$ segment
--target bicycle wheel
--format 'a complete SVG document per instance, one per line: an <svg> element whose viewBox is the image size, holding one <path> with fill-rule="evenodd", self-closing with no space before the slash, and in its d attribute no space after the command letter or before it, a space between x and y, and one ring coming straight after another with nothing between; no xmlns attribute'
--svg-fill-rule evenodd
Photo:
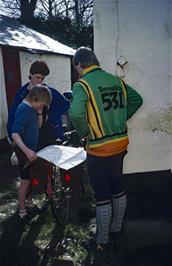
<svg viewBox="0 0 172 266"><path fill-rule="evenodd" d="M53 191L51 201L51 205L52 211L59 225L64 226L65 226L68 221L69 217L69 213L70 197L71 199L70 192L70 188L66 188L63 186L62 185L59 172L58 171L58 175L55 175L53 182L53 187L52 185Z"/></svg>

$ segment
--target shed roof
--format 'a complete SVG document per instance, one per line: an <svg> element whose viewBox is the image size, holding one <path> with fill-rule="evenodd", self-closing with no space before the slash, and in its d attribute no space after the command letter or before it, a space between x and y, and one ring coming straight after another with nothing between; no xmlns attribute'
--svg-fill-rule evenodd
<svg viewBox="0 0 172 266"><path fill-rule="evenodd" d="M63 44L55 40L28 27L20 23L14 19L7 17L3 15L0 15L0 45L6 45L16 47L20 47L24 49L30 50L32 52L37 51L46 53L46 52L50 53L54 53L72 56L73 55L75 51L74 49Z"/></svg>

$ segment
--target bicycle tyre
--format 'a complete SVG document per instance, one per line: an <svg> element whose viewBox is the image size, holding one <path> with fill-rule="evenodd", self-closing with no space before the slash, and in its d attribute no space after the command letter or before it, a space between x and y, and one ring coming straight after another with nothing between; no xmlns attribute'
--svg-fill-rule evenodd
<svg viewBox="0 0 172 266"><path fill-rule="evenodd" d="M54 216L60 226L65 226L67 223L69 218L69 214L70 210L69 211L70 200L70 196L68 190L67 192L67 188L63 187L60 181L56 177L54 178L53 191L51 201L51 208Z"/></svg>

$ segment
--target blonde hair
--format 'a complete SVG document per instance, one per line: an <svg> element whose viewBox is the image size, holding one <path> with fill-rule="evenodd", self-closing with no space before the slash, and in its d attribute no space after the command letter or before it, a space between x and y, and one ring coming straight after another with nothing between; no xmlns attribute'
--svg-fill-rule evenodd
<svg viewBox="0 0 172 266"><path fill-rule="evenodd" d="M51 102L52 98L51 93L47 86L43 85L35 85L29 92L27 96L26 95L26 100L30 101L31 102L35 101L36 102L40 101L41 102L46 106L49 106Z"/></svg>

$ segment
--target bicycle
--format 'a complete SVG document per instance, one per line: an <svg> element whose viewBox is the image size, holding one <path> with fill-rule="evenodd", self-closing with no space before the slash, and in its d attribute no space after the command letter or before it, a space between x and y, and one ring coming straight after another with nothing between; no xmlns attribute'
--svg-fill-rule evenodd
<svg viewBox="0 0 172 266"><path fill-rule="evenodd" d="M82 163L68 170L65 170L46 161L42 159L38 159L43 162L46 169L48 173L42 172L41 177L39 173L44 169L41 169L41 163L39 168L37 162L37 168L34 169L37 171L37 178L33 170L32 177L32 191L39 192L39 187L42 181L42 192L45 192L46 195L51 207L53 214L57 221L59 225L64 226L66 225L68 221L71 214L72 204L73 199L77 196L78 200L83 192L83 184L84 168L84 164ZM75 130L65 133L65 140L61 143L58 142L57 144L61 144L62 146L79 147L83 146L83 144Z"/></svg>

